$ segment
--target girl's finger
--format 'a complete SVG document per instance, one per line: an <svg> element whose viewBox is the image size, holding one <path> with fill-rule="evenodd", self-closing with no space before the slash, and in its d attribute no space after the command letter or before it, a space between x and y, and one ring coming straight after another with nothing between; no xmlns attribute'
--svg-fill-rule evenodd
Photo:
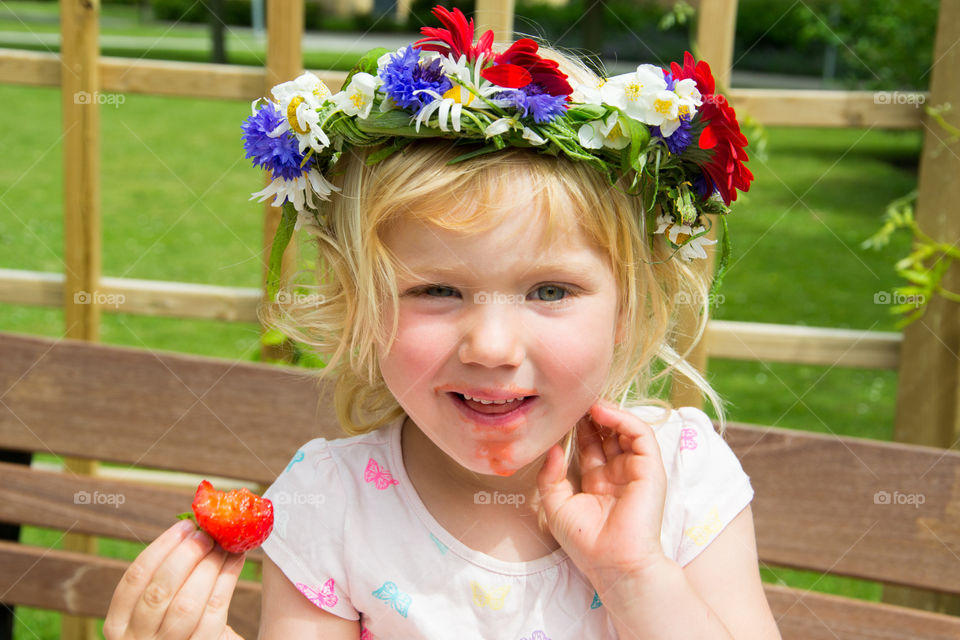
<svg viewBox="0 0 960 640"><path fill-rule="evenodd" d="M114 593L104 622L105 627L121 634L129 625L134 608L159 567L173 549L195 530L196 526L192 521L182 520L172 526L152 542L131 564L125 572Z"/></svg>
<svg viewBox="0 0 960 640"><path fill-rule="evenodd" d="M195 567L211 550L214 545L212 538L200 529L172 550L150 580L134 607L129 629L135 637L151 637L155 636L173 599Z"/></svg>
<svg viewBox="0 0 960 640"><path fill-rule="evenodd" d="M603 465L606 461L598 425L587 415L577 424L577 432L578 446L580 454L580 460L579 460L581 471L585 472L598 466Z"/></svg>
<svg viewBox="0 0 960 640"><path fill-rule="evenodd" d="M204 613L205 604L209 599L216 580L227 557L227 552L215 546L197 565L177 592L165 614L158 633L161 638L179 639L192 637Z"/></svg>
<svg viewBox="0 0 960 640"><path fill-rule="evenodd" d="M621 409L604 404L596 403L590 408L590 415L601 425L607 427L616 433L626 435L635 438L654 435L652 428L634 415Z"/></svg>
<svg viewBox="0 0 960 640"><path fill-rule="evenodd" d="M538 487L542 503L548 518L560 508L566 500L573 496L573 488L566 476L563 451L559 445L555 444L548 451L543 466L539 472L537 478Z"/></svg>
<svg viewBox="0 0 960 640"><path fill-rule="evenodd" d="M243 566L245 558L245 554L228 554L211 592L206 600L206 604L200 622L195 631L192 640L218 640L224 636L229 610L229 605ZM226 637L237 637L228 633Z"/></svg>

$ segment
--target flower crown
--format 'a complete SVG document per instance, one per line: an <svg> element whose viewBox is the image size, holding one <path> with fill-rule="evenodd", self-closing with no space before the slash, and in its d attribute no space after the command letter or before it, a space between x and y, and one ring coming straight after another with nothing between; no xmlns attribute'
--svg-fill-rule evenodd
<svg viewBox="0 0 960 640"><path fill-rule="evenodd" d="M747 144L732 108L717 94L709 66L686 52L683 65L672 63L669 70L642 64L633 72L602 79L594 86L572 87L556 62L538 55L538 43L524 37L499 54L492 52L494 33L488 30L474 43L474 23L458 11L436 6L431 13L447 28L422 27L423 38L398 50L375 49L364 55L348 76L343 89L334 95L313 73L273 87L271 99L258 99L242 128L246 156L273 176L269 185L252 196L285 208L270 256L268 295L275 295L281 256L291 237L303 224L320 225L317 200L327 200L337 188L326 179L347 146L378 146L366 159L372 165L419 138L447 138L473 146L452 162L510 147L522 147L587 163L608 176L609 182L642 199L651 244L659 235L681 259L705 258L710 223L704 214L726 214L738 191L747 191L754 176L745 166ZM721 215L724 243L713 287L717 287L729 255L725 218Z"/></svg>

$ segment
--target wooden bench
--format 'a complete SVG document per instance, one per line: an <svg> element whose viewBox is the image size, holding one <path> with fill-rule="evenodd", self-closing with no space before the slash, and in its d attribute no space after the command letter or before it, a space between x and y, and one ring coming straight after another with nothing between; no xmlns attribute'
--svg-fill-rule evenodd
<svg viewBox="0 0 960 640"><path fill-rule="evenodd" d="M299 445L312 437L340 435L325 395L304 370L0 333L0 449L56 454L268 484L281 472ZM960 595L960 452L733 423L727 437L751 478L757 495L753 504L761 562L914 587ZM148 543L189 506L193 489L150 485L121 478L89 477L4 463L0 465L0 521ZM2 541L0 545L0 602L97 617L103 617L126 561ZM960 638L960 618L895 606L849 599L770 584L767 593L785 639ZM243 581L234 596L230 622L244 638L256 638L260 585Z"/></svg>

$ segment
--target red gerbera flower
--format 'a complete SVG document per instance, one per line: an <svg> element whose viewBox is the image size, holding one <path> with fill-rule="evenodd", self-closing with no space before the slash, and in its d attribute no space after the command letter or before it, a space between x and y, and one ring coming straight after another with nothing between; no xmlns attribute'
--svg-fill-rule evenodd
<svg viewBox="0 0 960 640"><path fill-rule="evenodd" d="M701 168L719 192L726 205L737 199L737 191L746 192L754 176L744 164L749 159L745 149L749 141L741 133L734 109L722 97L715 95L715 82L708 64L704 61L695 62L691 53L685 52L683 68L676 63L671 63L671 72L676 80L694 78L703 100L699 113L706 125L701 134L698 143L700 148L711 151L711 162Z"/></svg>
<svg viewBox="0 0 960 640"><path fill-rule="evenodd" d="M436 6L432 11L433 15L447 28L421 27L421 33L426 37L416 41L413 46L425 51L437 52L445 55L452 54L455 59L459 59L461 55L466 55L469 62L474 62L481 53L485 58L489 58L494 37L493 31L488 30L481 36L475 46L473 42L474 32L474 23L472 19L468 21L462 12L456 8L452 12L441 6Z"/></svg>
<svg viewBox="0 0 960 640"><path fill-rule="evenodd" d="M538 43L528 38L523 38L513 43L508 49L494 58L495 65L481 71L481 76L491 82L500 86L511 88L521 88L533 82L541 85L546 93L556 96L569 96L573 89L567 81L568 76L560 71L557 62L545 59L538 54Z"/></svg>

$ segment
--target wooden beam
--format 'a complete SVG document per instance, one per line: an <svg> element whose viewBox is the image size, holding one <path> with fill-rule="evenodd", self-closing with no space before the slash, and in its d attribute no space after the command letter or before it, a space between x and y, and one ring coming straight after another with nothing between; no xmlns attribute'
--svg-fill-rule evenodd
<svg viewBox="0 0 960 640"><path fill-rule="evenodd" d="M61 99L63 115L64 185L64 264L66 277L63 298L66 337L96 342L100 339L100 306L89 302L98 290L101 268L100 164L99 69L99 0L60 0L61 47ZM61 620L61 637L65 640L91 640L96 637L96 620L66 615ZM64 549L95 554L97 547L96 539L89 536L66 534L63 541ZM72 473L89 474L95 472L97 461L67 457L64 464Z"/></svg>
<svg viewBox="0 0 960 640"><path fill-rule="evenodd" d="M719 90L726 91L730 84L730 74L733 63L737 7L737 0L700 0L697 16L697 41L696 46L698 58L707 62L710 66Z"/></svg>
<svg viewBox="0 0 960 640"><path fill-rule="evenodd" d="M927 96L926 92L890 92L760 89L731 89L726 93L739 116L749 115L765 126L808 127L837 127L899 129L914 129L920 127Z"/></svg>
<svg viewBox="0 0 960 640"><path fill-rule="evenodd" d="M897 370L900 360L901 334L894 332L881 332L759 323L715 320L710 323L706 336L707 350L710 357L757 361Z"/></svg>
<svg viewBox="0 0 960 640"><path fill-rule="evenodd" d="M302 74L302 41L304 29L304 0L290 0L286 2L269 2L267 6L267 24L268 32L266 82L263 88L264 95L268 95L273 86L293 79ZM262 244L262 280L266 292L271 248L282 216L282 208L272 206L272 198L264 202L264 220ZM285 283L294 272L299 253L297 240L295 236L282 255L281 278ZM292 353L289 344L260 346L262 357L266 360L290 360ZM271 175L265 171L265 185L270 183ZM337 91L338 87L332 87L331 91Z"/></svg>
<svg viewBox="0 0 960 640"><path fill-rule="evenodd" d="M477 0L474 15L475 31L477 37L490 28L494 31L495 42L507 44L513 42L515 0Z"/></svg>
<svg viewBox="0 0 960 640"><path fill-rule="evenodd" d="M960 432L960 314L957 303L934 295L924 316L905 328L903 358L899 376L894 438L899 441L943 447L956 447ZM919 227L935 241L953 243L960 237L960 218L957 214L957 204L960 200L960 142L945 131L930 117L923 122L925 134L919 174L916 219ZM940 6L930 79L930 101L933 106L949 103L960 106L960 78L955 71L960 65L960 3L943 1ZM887 588L884 593L885 601L960 615L960 599L937 594L911 593L901 589ZM943 288L954 291L960 290L960 264L953 264L942 280ZM960 118L955 109L945 115L952 126L960 126Z"/></svg>
<svg viewBox="0 0 960 640"><path fill-rule="evenodd" d="M263 68L242 66L113 57L100 57L99 64L101 89L106 92L136 93L155 95L242 100L249 101L264 95L266 73ZM0 83L34 86L60 86L60 58L57 54L0 48ZM346 76L346 72L329 70L310 70L334 90L341 86Z"/></svg>

